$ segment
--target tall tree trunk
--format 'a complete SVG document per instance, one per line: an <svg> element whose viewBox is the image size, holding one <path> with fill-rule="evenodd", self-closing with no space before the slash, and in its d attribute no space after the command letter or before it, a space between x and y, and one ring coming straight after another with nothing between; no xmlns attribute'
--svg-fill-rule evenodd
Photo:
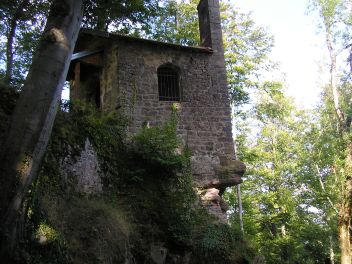
<svg viewBox="0 0 352 264"><path fill-rule="evenodd" d="M338 226L339 237L341 253L341 264L352 264L351 247L351 239L350 232L352 200L352 143L350 139L348 139L346 152L348 153L346 159L345 171L347 174L344 184L344 186L339 207ZM336 78L337 74L336 57L336 53L333 45L331 28L326 24L326 41L329 53L330 59L330 85L333 97L334 106L337 117L338 122L338 126L342 137L348 133L349 128L345 120L345 115L340 106L339 99L339 93Z"/></svg>
<svg viewBox="0 0 352 264"><path fill-rule="evenodd" d="M345 119L343 111L341 109L339 101L339 94L337 86L337 61L336 63L337 57L336 52L334 46L333 48L332 32L330 27L326 25L326 43L328 48L330 60L330 85L333 97L334 106L336 113L338 121L338 124L340 131L344 133L346 129Z"/></svg>
<svg viewBox="0 0 352 264"><path fill-rule="evenodd" d="M347 176L345 182L343 191L342 200L340 204L339 212L338 227L340 244L341 252L341 264L352 263L351 246L351 225L352 203L352 175L351 177L352 171L352 142L348 142L348 154L346 160L346 168Z"/></svg>
<svg viewBox="0 0 352 264"><path fill-rule="evenodd" d="M59 103L62 87L66 77L73 50L79 31L82 18L83 0L55 0L52 5L45 29L39 44L37 52L34 58L14 113L6 142L0 157L1 164L0 185L2 189L0 193L1 243L0 259L3 261L5 257L12 258L19 241L18 224L24 199L29 187L38 174L39 168L49 139ZM9 261L4 263L13 263Z"/></svg>
<svg viewBox="0 0 352 264"><path fill-rule="evenodd" d="M29 2L29 0L23 0L18 6L10 22L9 28L9 32L7 37L6 54L6 69L5 80L7 84L10 84L12 80L13 70L13 62L14 52L13 48L14 41L16 34L16 30L18 22L21 18L21 16L24 12L24 8L28 6Z"/></svg>

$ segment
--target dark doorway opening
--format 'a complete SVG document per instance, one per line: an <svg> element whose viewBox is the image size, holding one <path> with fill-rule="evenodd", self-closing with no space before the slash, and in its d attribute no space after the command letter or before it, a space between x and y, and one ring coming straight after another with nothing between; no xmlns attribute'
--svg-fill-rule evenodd
<svg viewBox="0 0 352 264"><path fill-rule="evenodd" d="M81 63L80 70L80 90L85 92L84 93L84 100L88 103L95 105L99 109L101 105L100 94L100 83L101 67L97 66L91 64Z"/></svg>

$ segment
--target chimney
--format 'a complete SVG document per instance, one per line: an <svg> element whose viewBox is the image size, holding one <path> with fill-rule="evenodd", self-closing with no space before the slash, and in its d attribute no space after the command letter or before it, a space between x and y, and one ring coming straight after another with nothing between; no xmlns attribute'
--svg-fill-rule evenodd
<svg viewBox="0 0 352 264"><path fill-rule="evenodd" d="M219 0L200 0L197 8L198 10L199 26L201 42L201 46L205 47L209 47L213 49L216 53L218 52L223 54L223 45L221 24Z"/></svg>

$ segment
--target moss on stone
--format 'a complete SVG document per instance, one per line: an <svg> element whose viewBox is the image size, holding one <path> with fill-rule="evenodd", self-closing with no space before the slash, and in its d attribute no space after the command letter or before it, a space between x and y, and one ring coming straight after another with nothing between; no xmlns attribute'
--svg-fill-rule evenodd
<svg viewBox="0 0 352 264"><path fill-rule="evenodd" d="M27 263L123 263L127 260L136 263L154 263L151 248L160 245L167 250L166 263L234 263L247 263L252 252L240 235L227 225L220 224L199 205L194 191L190 167L190 152L186 149L180 150L180 143L176 134L176 115L164 125L150 128L145 127L135 137L128 139L125 133L126 119L113 113L107 114L85 105L76 104L71 107L69 112L60 112L57 117L52 136L42 167L40 178L32 187L30 198L27 202L29 206L28 229L29 239L25 249L27 253ZM81 152L87 137L92 143L97 153L102 170L101 174L104 191L98 195L83 195L75 192L76 180L68 175L65 179L60 171L61 160L69 154L73 157ZM38 243L38 233L44 225L50 234L56 234L44 244Z"/></svg>

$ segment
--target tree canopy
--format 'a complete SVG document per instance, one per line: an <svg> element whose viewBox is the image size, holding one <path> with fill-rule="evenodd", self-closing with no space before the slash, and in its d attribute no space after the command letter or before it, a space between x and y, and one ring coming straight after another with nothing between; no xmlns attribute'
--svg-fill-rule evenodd
<svg viewBox="0 0 352 264"><path fill-rule="evenodd" d="M14 1L1 1L0 6L0 13L3 15L0 23L0 34L5 37L0 41L0 79L2 79L7 83L20 89L24 82L26 76L39 40L44 28L52 1L48 0L37 0L33 1L25 0L18 0ZM149 31L151 27L151 20L159 14L164 9L159 6L159 1L154 0L114 1L97 0L97 1L84 1L84 14L81 26L84 27L98 30L119 32L127 34L137 34L142 31Z"/></svg>

